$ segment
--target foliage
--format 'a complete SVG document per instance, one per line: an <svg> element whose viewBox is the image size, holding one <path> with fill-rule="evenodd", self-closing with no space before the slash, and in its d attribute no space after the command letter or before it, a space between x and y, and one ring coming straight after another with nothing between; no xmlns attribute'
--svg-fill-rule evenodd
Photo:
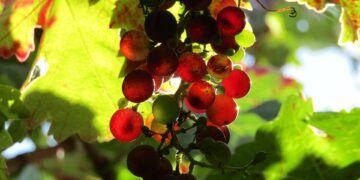
<svg viewBox="0 0 360 180"><path fill-rule="evenodd" d="M49 135L53 135L58 144L55 149L64 147L68 155L60 161L54 156L43 159L47 167L39 167L33 164L27 165L18 177L27 177L27 173L40 173L45 177L55 178L57 171L65 177L86 178L93 178L101 175L100 167L88 165L94 162L112 170L116 169L118 179L135 179L124 167L124 157L133 145L138 143L151 144L155 142L144 138L127 145L114 141L109 129L110 117L117 108L126 106L121 89L123 72L128 70L129 65L125 64L125 59L119 52L119 36L121 29L142 29L143 20L142 11L137 4L129 0L94 0L82 1L60 0L0 0L0 56L6 58L15 55L18 61L25 63L27 67L19 65L13 61L0 61L0 83L8 85L0 85L0 152L17 142L21 142L25 137L30 137L39 148L50 148L47 143ZM358 42L360 23L360 2L349 0L328 1L322 0L293 0L321 14L310 14L305 8L295 5L299 17L308 20L310 28L306 35L296 29L297 20L288 18L286 14L272 13L264 13L252 7L257 1L240 0L241 7L252 11L248 11L250 26L235 38L242 49L232 57L241 63L246 52L256 58L256 65L245 68L252 80L252 88L248 96L237 101L241 112L234 124L230 126L232 155L230 163L235 166L247 164L258 151L266 151L267 157L265 161L248 169L248 177L241 173L231 173L223 174L218 171L211 171L204 169L195 169L198 178L211 179L222 178L235 179L302 179L359 179L359 157L360 145L357 140L360 135L358 131L360 110L356 108L350 112L313 112L311 100L305 100L299 94L302 86L295 81L282 76L278 68L289 62L298 63L295 56L296 50L303 45L319 48L334 44L337 36L339 45ZM330 4L341 10L341 15L337 14L341 25L340 34L335 28L338 22L318 20L314 17L329 13ZM92 148L67 148L68 139L73 139L77 136L81 138L77 142L98 142ZM215 14L220 5L238 3L231 0L214 0L210 7L211 14ZM4 158L0 156L0 179L7 179L9 175ZM49 132L43 133L44 122L51 122ZM144 109L143 116L150 108L143 102L139 107ZM109 161L99 161L88 156L100 157ZM73 171L82 168L88 175ZM19 87L22 83L21 92L8 84ZM59 161L67 165L59 170ZM322 35L333 37L319 40ZM82 162L74 162L78 157ZM293 3L280 3L287 6ZM27 80L23 79L28 72ZM95 155L92 150L98 151Z"/></svg>

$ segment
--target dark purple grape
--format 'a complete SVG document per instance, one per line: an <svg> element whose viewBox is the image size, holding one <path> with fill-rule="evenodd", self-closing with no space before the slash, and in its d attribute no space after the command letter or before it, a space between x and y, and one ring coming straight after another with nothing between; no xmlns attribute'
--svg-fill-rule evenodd
<svg viewBox="0 0 360 180"><path fill-rule="evenodd" d="M227 55L232 55L236 53L239 49L239 45L237 44L234 36L222 36L219 42L215 42L211 43L211 46L213 50L217 53Z"/></svg>
<svg viewBox="0 0 360 180"><path fill-rule="evenodd" d="M166 76L170 75L175 72L178 66L178 58L174 50L168 47L164 46L158 46L151 50L147 59L147 65L151 73L158 76Z"/></svg>
<svg viewBox="0 0 360 180"><path fill-rule="evenodd" d="M135 70L128 74L125 78L122 85L122 90L124 95L129 101L137 103L142 102L148 99L152 94L154 90L154 82L151 75L147 72L142 70Z"/></svg>
<svg viewBox="0 0 360 180"><path fill-rule="evenodd" d="M167 41L173 37L175 37L177 30L177 22L174 16L169 12L165 10L157 10L159 11L154 11L149 14L145 19L145 31L149 38L157 42L163 42Z"/></svg>
<svg viewBox="0 0 360 180"><path fill-rule="evenodd" d="M182 1L187 9L191 10L192 11L197 11L204 10L210 5L212 0L182 0Z"/></svg>
<svg viewBox="0 0 360 180"><path fill-rule="evenodd" d="M218 36L218 30L216 22L214 18L210 16L206 15L197 15L199 16L192 17L186 29L187 34L190 39L195 42L202 44L206 44L214 41Z"/></svg>
<svg viewBox="0 0 360 180"><path fill-rule="evenodd" d="M191 174L181 174L179 175L168 175L164 177L163 177L160 179L158 180L196 180L196 177Z"/></svg>
<svg viewBox="0 0 360 180"><path fill-rule="evenodd" d="M227 36L234 36L239 33L244 29L246 22L245 18L246 18L245 14L244 13L239 7L233 6L228 6L221 10L217 16L217 25L222 35Z"/></svg>
<svg viewBox="0 0 360 180"><path fill-rule="evenodd" d="M147 177L151 175L155 172L159 171L160 167L160 158L157 152L152 146L146 145L140 145L131 150L127 157L127 166L130 172L136 176L143 177Z"/></svg>
<svg viewBox="0 0 360 180"><path fill-rule="evenodd" d="M169 160L164 157L161 157L160 160L160 167L158 171L154 172L153 173L150 177L145 177L144 180L158 180L162 178L163 177L165 177L172 174L173 172L172 166Z"/></svg>
<svg viewBox="0 0 360 180"><path fill-rule="evenodd" d="M204 129L200 128L197 130L195 138L196 138L196 142L199 143L206 138L211 138L217 141L221 141L226 143L226 139L224 134L219 128L212 126L206 126Z"/></svg>

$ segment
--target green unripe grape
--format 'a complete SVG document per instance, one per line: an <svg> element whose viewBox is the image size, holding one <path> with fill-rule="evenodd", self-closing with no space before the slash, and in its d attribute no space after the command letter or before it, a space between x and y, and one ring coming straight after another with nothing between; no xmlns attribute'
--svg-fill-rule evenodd
<svg viewBox="0 0 360 180"><path fill-rule="evenodd" d="M161 123L162 124L168 124L176 120L176 119L179 115L180 111L180 108L176 99L171 96L167 95L161 95L157 97L157 98L154 102L152 108L152 112L157 122Z"/></svg>

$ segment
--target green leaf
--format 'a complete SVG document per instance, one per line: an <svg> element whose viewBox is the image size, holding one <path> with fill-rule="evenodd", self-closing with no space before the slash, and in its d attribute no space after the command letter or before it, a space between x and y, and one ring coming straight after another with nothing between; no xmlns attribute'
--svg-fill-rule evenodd
<svg viewBox="0 0 360 180"><path fill-rule="evenodd" d="M13 141L10 135L7 130L0 130L0 152L9 147L13 144Z"/></svg>
<svg viewBox="0 0 360 180"><path fill-rule="evenodd" d="M311 100L305 100L299 95L297 96L290 96L283 105L277 119L272 122L261 127L258 131L254 142L241 145L237 148L231 162L234 165L239 166L251 162L252 158L256 152L263 151L268 155L265 161L254 166L249 169L249 175L245 179L252 179L256 177L260 177L268 179L346 179L356 179L360 177L360 172L356 170L360 168L360 158L358 155L360 151L360 146L358 142L359 134L356 127L360 127L359 116L359 110L355 110L350 113L317 113L313 114L313 109ZM240 173L237 175L228 175L221 178L236 179L244 179L243 175ZM208 175L209 179L216 179L221 176L216 175Z"/></svg>
<svg viewBox="0 0 360 180"><path fill-rule="evenodd" d="M123 96L121 90L121 80L117 77L125 59L117 56L119 49L118 45L119 41L118 30L109 29L108 25L112 12L113 4L108 1L99 1L95 4L89 5L87 1L54 1L52 14L57 18L51 28L45 29L42 38L42 42L38 52L33 70L40 68L40 76L30 82L32 72L28 80L24 85L22 97L30 109L32 116L27 123L31 129L40 125L43 121L47 120L52 123L48 134L53 134L57 141L62 141L71 135L78 134L82 140L89 141L99 140L100 141L107 141L113 139L109 127L109 122L112 115L118 108L117 102Z"/></svg>
<svg viewBox="0 0 360 180"><path fill-rule="evenodd" d="M252 31L248 30L244 29L246 30L244 30L240 33L235 36L235 39L238 45L245 48L251 47L255 42L256 41L254 33Z"/></svg>
<svg viewBox="0 0 360 180"><path fill-rule="evenodd" d="M6 163L3 157L1 155L0 158L0 179L8 179L8 175Z"/></svg>
<svg viewBox="0 0 360 180"><path fill-rule="evenodd" d="M199 147L202 152L206 155L206 159L211 163L215 165L218 165L226 163L230 160L231 156L231 153L229 147L224 142L216 141L210 138L206 138L200 142Z"/></svg>
<svg viewBox="0 0 360 180"><path fill-rule="evenodd" d="M6 120L11 119L25 118L30 116L30 112L29 111L24 104L20 99L20 92L15 88L9 86L3 85L0 84L0 116L5 116L2 118L6 118Z"/></svg>
<svg viewBox="0 0 360 180"><path fill-rule="evenodd" d="M260 105L266 101L275 100L281 102L285 100L288 96L298 92L302 89L301 85L296 82L295 80L284 77L281 74L278 70L263 66L257 65L253 67L246 70L249 75L251 80L251 87L249 93L244 97L236 101L242 111L247 111L252 108Z"/></svg>
<svg viewBox="0 0 360 180"><path fill-rule="evenodd" d="M339 163L345 164L350 160L354 161L360 159L360 158L353 155L360 152L360 143L358 140L360 137L360 124L359 120L360 114L360 109L354 109L350 112L325 112L315 113L308 122L309 124L313 126L313 130L316 135L328 141L329 146L333 146L338 148L333 148L331 153L343 157Z"/></svg>
<svg viewBox="0 0 360 180"><path fill-rule="evenodd" d="M11 136L13 141L15 142L19 142L23 140L26 136L27 135L27 131L26 124L25 125L24 121L16 120L18 121L12 121L8 129L8 131Z"/></svg>

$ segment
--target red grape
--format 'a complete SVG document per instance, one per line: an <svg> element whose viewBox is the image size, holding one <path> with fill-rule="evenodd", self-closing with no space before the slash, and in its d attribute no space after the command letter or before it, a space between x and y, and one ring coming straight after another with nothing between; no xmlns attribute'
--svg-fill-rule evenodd
<svg viewBox="0 0 360 180"><path fill-rule="evenodd" d="M142 177L147 177L151 175L160 169L160 158L158 154L155 149L151 146L147 145L140 145L131 150L127 157L127 166L130 172L137 176Z"/></svg>
<svg viewBox="0 0 360 180"><path fill-rule="evenodd" d="M125 97L130 101L137 103L142 102L148 99L152 94L154 90L154 84L153 80L151 76L148 72L141 70L135 70L128 74L125 78L122 85L122 90Z"/></svg>
<svg viewBox="0 0 360 180"><path fill-rule="evenodd" d="M144 32L133 30L131 30L127 32L121 37L120 44L120 50L123 55L128 59L134 61L141 61L145 60L150 50L149 49L149 43L150 45L148 38Z"/></svg>
<svg viewBox="0 0 360 180"><path fill-rule="evenodd" d="M221 10L217 16L217 25L219 29L224 36L233 36L239 33L244 29L246 22L245 18L245 14L239 7L233 6L229 6Z"/></svg>
<svg viewBox="0 0 360 180"><path fill-rule="evenodd" d="M158 46L151 50L148 57L147 61L147 65L151 73L158 76L166 76L170 75L175 72L178 66L178 59L176 54L174 50L168 47L164 46Z"/></svg>
<svg viewBox="0 0 360 180"><path fill-rule="evenodd" d="M155 84L154 90L157 91L161 86L164 80L165 79L161 76L152 75L147 65L147 63L144 63L137 67L137 69L143 70L151 74Z"/></svg>
<svg viewBox="0 0 360 180"><path fill-rule="evenodd" d="M187 9L191 10L192 11L198 11L206 9L211 3L212 0L182 0L182 1Z"/></svg>
<svg viewBox="0 0 360 180"><path fill-rule="evenodd" d="M186 98L191 106L197 109L205 109L210 106L214 102L215 98L215 91L213 87L208 83L205 81L200 80L200 81L193 82L187 90L187 93Z"/></svg>
<svg viewBox="0 0 360 180"><path fill-rule="evenodd" d="M237 116L238 112L238 110L237 105L233 99L223 94L219 94L221 95L216 95L214 103L208 108L206 110L206 114L209 121L216 125L221 126L229 124L235 120Z"/></svg>
<svg viewBox="0 0 360 180"><path fill-rule="evenodd" d="M182 54L179 59L179 64L177 68L177 73L180 77L180 78L186 82L193 82L199 80L201 80L205 75L207 71L206 70L206 66L205 62L202 57L198 54L190 52L185 52L187 53Z"/></svg>
<svg viewBox="0 0 360 180"><path fill-rule="evenodd" d="M212 48L216 53L228 55L232 55L239 50L239 45L237 44L234 36L222 36L220 42L215 42L211 43L211 46Z"/></svg>
<svg viewBox="0 0 360 180"><path fill-rule="evenodd" d="M226 95L233 98L240 98L244 96L249 92L250 88L250 79L248 75L243 71L238 69L234 69L227 78L223 79L221 83L221 84L224 88L225 92Z"/></svg>
<svg viewBox="0 0 360 180"><path fill-rule="evenodd" d="M146 17L145 22L145 31L149 38L155 41L159 42L163 42L167 41L173 37L175 37L177 30L177 23L175 17L169 12L165 10L157 10L159 11L154 11L152 12Z"/></svg>
<svg viewBox="0 0 360 180"><path fill-rule="evenodd" d="M206 125L209 126L213 126L217 128L221 131L222 131L222 132L225 137L225 141L224 141L225 143L229 143L230 139L230 132L229 128L225 125L223 126L219 126L214 124L209 121L208 120Z"/></svg>
<svg viewBox="0 0 360 180"><path fill-rule="evenodd" d="M211 16L205 15L197 15L191 19L186 29L188 37L193 41L201 44L205 44L209 43L213 41L217 38L218 34L218 30L216 22Z"/></svg>
<svg viewBox="0 0 360 180"><path fill-rule="evenodd" d="M222 79L223 79L229 76L232 71L232 63L230 59L226 56L221 54L217 54L219 55L212 56L207 63L207 70L210 75L215 78Z"/></svg>
<svg viewBox="0 0 360 180"><path fill-rule="evenodd" d="M187 98L184 98L184 103L189 110L196 113L205 113L206 110L204 109L198 109L192 106L189 102Z"/></svg>
<svg viewBox="0 0 360 180"><path fill-rule="evenodd" d="M116 111L113 115L110 121L110 129L114 137L118 140L124 142L128 142L133 140L140 136L142 132L141 127L142 129L143 123L143 119L141 115L137 112L129 108L125 108L127 109L121 109Z"/></svg>

